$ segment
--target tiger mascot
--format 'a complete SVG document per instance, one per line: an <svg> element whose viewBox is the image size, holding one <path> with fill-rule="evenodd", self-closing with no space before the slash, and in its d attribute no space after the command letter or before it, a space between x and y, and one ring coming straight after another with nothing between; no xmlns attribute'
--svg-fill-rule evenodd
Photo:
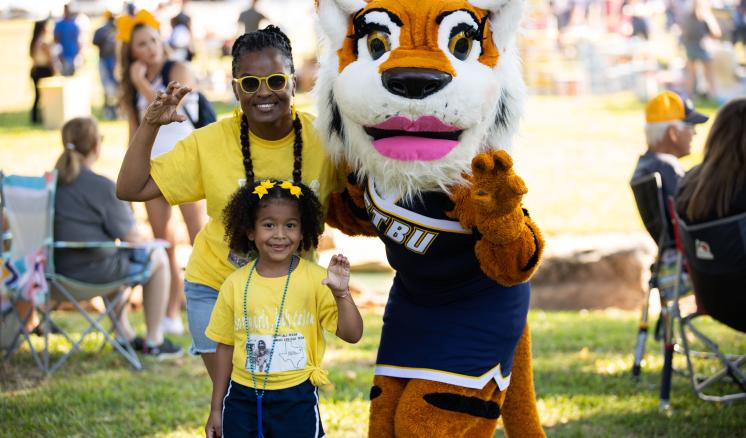
<svg viewBox="0 0 746 438"><path fill-rule="evenodd" d="M492 437L501 414L507 435L518 437L545 436L537 414L533 385L529 332L526 321L531 290L527 281L537 269L544 244L539 230L520 203L528 188L513 171L511 158L505 150L515 132L525 94L514 37L523 10L523 0L318 0L316 4L322 36L323 54L315 93L320 104L318 123L333 156L351 170L346 191L332 198L327 221L349 235L378 235L385 244L388 260L396 274L387 304L371 393L370 437Z"/></svg>

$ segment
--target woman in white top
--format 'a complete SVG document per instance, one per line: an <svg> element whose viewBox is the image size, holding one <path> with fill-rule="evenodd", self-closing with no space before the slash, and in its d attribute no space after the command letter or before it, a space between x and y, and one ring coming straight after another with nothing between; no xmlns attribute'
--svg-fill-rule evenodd
<svg viewBox="0 0 746 438"><path fill-rule="evenodd" d="M34 84L35 95L31 113L31 120L32 124L42 123L41 117L39 111L39 97L40 97L38 85L40 80L54 75L54 70L52 51L52 45L47 39L47 24L48 20L35 21L30 48L30 55L32 59L32 66L30 74Z"/></svg>
<svg viewBox="0 0 746 438"><path fill-rule="evenodd" d="M120 54L122 77L121 85L122 95L121 105L129 123L130 140L139 125L146 108L155 98L158 93L164 91L169 81L176 81L194 86L194 78L187 64L178 62L167 61L163 43L158 30L159 23L147 11L141 11L134 19L130 17L123 18L127 20L133 20L129 25L118 23L118 39L123 42ZM180 315L183 299L183 282L181 269L177 264L175 256L175 233L171 217L171 207L162 196L145 202L148 217L155 237L169 241L171 245L169 252L172 279L166 318L163 325L164 331L180 335L184 331ZM169 151L180 140L189 134L194 128L188 118L186 122L170 124L159 131L151 154L152 158ZM179 205L192 243L205 221L206 215L204 202ZM198 100L197 93L191 93L184 101L178 112L185 115L185 110L195 121L198 116Z"/></svg>

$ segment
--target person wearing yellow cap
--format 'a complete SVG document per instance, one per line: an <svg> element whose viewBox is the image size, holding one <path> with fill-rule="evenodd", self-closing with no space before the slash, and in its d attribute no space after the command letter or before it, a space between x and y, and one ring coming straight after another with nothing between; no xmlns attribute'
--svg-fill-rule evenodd
<svg viewBox="0 0 746 438"><path fill-rule="evenodd" d="M646 122L645 129L647 145L647 151L640 156L633 174L632 180L657 172L661 175L664 201L676 194L678 184L685 172L679 161L680 158L689 154L696 125L707 121L708 117L695 111L692 101L682 93L671 91L664 91L652 98L646 106L645 111ZM666 210L668 214L668 205L665 201Z"/></svg>
<svg viewBox="0 0 746 438"><path fill-rule="evenodd" d="M116 19L117 38L122 44L118 60L122 74L120 87L122 112L129 122L129 139L133 138L137 129L141 125L147 108L159 94L165 92L169 82L176 81L190 87L194 86L196 81L188 63L169 60L159 30L161 25L154 15L143 9L132 17L124 15ZM167 310L162 325L164 332L179 335L184 332L181 316L181 309L184 298L181 267L176 260L176 225L172 217L172 208L164 198L158 197L144 202L154 237L166 240L172 244L168 251L172 281ZM150 152L151 159L166 154L174 148L179 141L193 132L201 118L199 94L195 92L186 97L176 111L187 122L170 124L159 129ZM178 206L193 245L197 235L206 222L205 202L187 202Z"/></svg>

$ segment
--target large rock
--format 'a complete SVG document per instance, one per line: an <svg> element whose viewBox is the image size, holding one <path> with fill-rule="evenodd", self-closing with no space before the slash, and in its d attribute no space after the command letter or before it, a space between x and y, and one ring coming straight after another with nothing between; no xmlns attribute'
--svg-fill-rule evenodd
<svg viewBox="0 0 746 438"><path fill-rule="evenodd" d="M547 239L546 251L541 266L532 280L532 307L546 309L561 309L566 310L607 308L611 307L629 310L639 309L646 296L647 283L649 276L649 268L655 257L656 247L648 235L643 233L605 234L585 236L560 236Z"/></svg>
<svg viewBox="0 0 746 438"><path fill-rule="evenodd" d="M325 232L320 241L318 249L319 255L319 264L324 267L328 266L329 261L334 254L342 254L347 257L351 265L352 270L356 271L379 272L391 272L392 270L388 263L384 244L376 237L354 237L348 236L336 229L328 227Z"/></svg>
<svg viewBox="0 0 746 438"><path fill-rule="evenodd" d="M639 309L645 297L650 266L655 256L655 245L646 233L627 233L623 234L604 234L585 236L568 235L548 238L542 265L532 280L532 308L565 310L615 308L630 310ZM319 252L320 264L325 267L333 254L341 253L348 257L354 271L351 280L354 289L369 306L376 307L385 304L392 274L386 259L385 248L378 238L349 237L334 229L328 229ZM372 282L360 271L381 273Z"/></svg>

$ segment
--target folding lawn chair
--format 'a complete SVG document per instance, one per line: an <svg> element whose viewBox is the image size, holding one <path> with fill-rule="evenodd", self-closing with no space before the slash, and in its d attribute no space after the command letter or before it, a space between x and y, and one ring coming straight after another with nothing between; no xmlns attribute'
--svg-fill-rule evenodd
<svg viewBox="0 0 746 438"><path fill-rule="evenodd" d="M634 353L632 372L633 378L639 378L649 329L649 302L651 294L655 291L660 297L661 314L655 329L655 338L663 341L664 364L660 394L661 407L667 407L669 402L673 355L676 345L674 338L675 319L679 318L678 305L673 298L685 295L691 292L687 275L683 268L683 256L677 249L673 237L673 233L668 220L663 197L661 177L658 172L635 179L631 183L631 188L642 220L648 232L656 242L658 249L656 257L651 269L648 292L643 303Z"/></svg>
<svg viewBox="0 0 746 438"><path fill-rule="evenodd" d="M709 401L727 402L746 398L746 354L724 354L717 343L694 325L693 321L706 315L719 322L729 326L742 334L746 333L746 262L746 213L714 221L690 226L676 216L677 242L684 252L697 303L696 311L680 319L681 341L686 358L692 388L699 398ZM721 368L707 376L698 375L695 371L693 358L702 357L718 361ZM716 384L728 380L739 390L735 392L713 394L704 392ZM696 352L690 348L689 339L698 339L707 349L706 353Z"/></svg>
<svg viewBox="0 0 746 438"><path fill-rule="evenodd" d="M3 215L7 216L10 233L3 232L3 261L0 279L0 308L2 312L3 332L3 360L7 360L20 346L24 340L28 345L35 363L40 369L45 370L45 364L41 353L46 350L46 337L44 350L40 352L35 348L25 327L32 315L33 309L42 307L48 297L48 285L44 271L46 257L45 246L51 242L45 241L43 229L47 226L46 210L50 201L50 194L54 189L54 174L47 174L42 177L33 178L6 176L0 171L0 187ZM27 314L21 315L19 311L19 301L26 301L31 305ZM21 228L13 225L23 220L27 221ZM40 209L38 215L27 214L36 208ZM6 251L6 243L8 238L12 239L10 247Z"/></svg>
<svg viewBox="0 0 746 438"><path fill-rule="evenodd" d="M10 255L9 246L10 232L6 230L6 224L4 218L4 206L2 196L2 172L0 172L0 355L12 346L16 339L18 326L18 322L15 315L11 315L11 309L9 301L6 297L8 293L4 280L6 276L5 260L8 260Z"/></svg>
<svg viewBox="0 0 746 438"><path fill-rule="evenodd" d="M120 354L136 369L142 369L142 365L130 343L116 341L116 337L123 338L118 322L118 313L127 302L125 289L146 282L150 273L146 272L106 284L91 284L72 279L56 273L54 267L53 248L73 249L116 248L124 250L143 248L149 251L166 246L165 242L157 241L134 245L123 242L62 242L53 240L54 202L56 187L56 171L42 177L0 176L0 184L12 234L12 242L10 259L6 266L11 266L19 279L5 288L13 293L7 295L13 305L18 299L30 299L43 317L41 324L44 330L44 347L41 360L36 357L38 353L33 347L28 333L21 324L18 334L26 340L38 365L44 372L51 373L58 369L82 343L89 334L98 331L112 348ZM63 301L70 302L89 324L76 340L54 323L51 312ZM71 349L50 364L49 351L49 331L54 326L71 345ZM106 305L106 312L94 318L78 303L101 295ZM108 316L112 323L112 332L105 329L100 323ZM5 353L8 358L15 348Z"/></svg>

